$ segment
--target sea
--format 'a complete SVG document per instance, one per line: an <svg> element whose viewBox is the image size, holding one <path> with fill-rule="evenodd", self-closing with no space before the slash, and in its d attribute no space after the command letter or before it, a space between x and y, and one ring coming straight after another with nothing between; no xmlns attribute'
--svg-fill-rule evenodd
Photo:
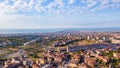
<svg viewBox="0 0 120 68"><path fill-rule="evenodd" d="M0 29L0 34L12 34L25 33L45 33L52 32L56 32L64 30L65 29Z"/></svg>
<svg viewBox="0 0 120 68"><path fill-rule="evenodd" d="M0 34L14 34L18 33L16 34L21 33L45 33L52 32L65 31L88 31L88 32L92 31L96 32L99 31L103 31L110 32L108 31L112 32L110 31L115 32L120 32L120 27L118 28L58 28L54 29L56 28L52 29L0 29Z"/></svg>

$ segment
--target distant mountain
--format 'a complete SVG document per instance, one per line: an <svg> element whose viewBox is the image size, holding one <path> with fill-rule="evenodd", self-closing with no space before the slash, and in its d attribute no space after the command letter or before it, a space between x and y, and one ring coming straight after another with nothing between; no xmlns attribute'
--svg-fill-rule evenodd
<svg viewBox="0 0 120 68"><path fill-rule="evenodd" d="M24 34L29 33L27 34L32 33L45 33L58 32L71 32L75 31L73 32L78 31L85 32L83 31L90 32L120 32L120 27L116 28L58 28L54 29L56 28L52 29L0 29L0 35L5 34L22 34L22 33Z"/></svg>
<svg viewBox="0 0 120 68"><path fill-rule="evenodd" d="M120 32L120 28L64 28L66 29L62 30L62 32L66 32L77 31L82 31L95 32L102 32L100 31L107 32ZM60 31L59 30L59 32L60 32Z"/></svg>

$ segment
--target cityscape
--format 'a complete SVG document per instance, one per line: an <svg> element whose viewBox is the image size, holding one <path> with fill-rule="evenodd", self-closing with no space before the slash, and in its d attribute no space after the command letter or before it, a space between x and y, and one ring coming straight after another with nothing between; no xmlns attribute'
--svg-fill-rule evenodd
<svg viewBox="0 0 120 68"><path fill-rule="evenodd" d="M0 0L0 68L120 68L120 0Z"/></svg>
<svg viewBox="0 0 120 68"><path fill-rule="evenodd" d="M5 34L0 36L0 58L0 66L4 68L119 68L120 66L120 32L90 32L72 31L58 31L60 32L43 33L25 34Z"/></svg>

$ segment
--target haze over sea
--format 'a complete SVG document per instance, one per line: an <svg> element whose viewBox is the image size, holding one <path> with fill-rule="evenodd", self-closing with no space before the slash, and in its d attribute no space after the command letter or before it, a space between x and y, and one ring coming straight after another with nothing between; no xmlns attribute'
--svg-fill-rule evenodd
<svg viewBox="0 0 120 68"><path fill-rule="evenodd" d="M0 29L0 34L10 34L23 33L41 33L52 32L56 32L63 29Z"/></svg>
<svg viewBox="0 0 120 68"><path fill-rule="evenodd" d="M92 31L92 32L103 31L108 31L115 32L120 31L120 28L60 28L54 29L55 28L51 29L0 29L0 34L10 34L23 33L43 33L52 32L65 31L82 31L80 32L85 31L89 31L87 32Z"/></svg>

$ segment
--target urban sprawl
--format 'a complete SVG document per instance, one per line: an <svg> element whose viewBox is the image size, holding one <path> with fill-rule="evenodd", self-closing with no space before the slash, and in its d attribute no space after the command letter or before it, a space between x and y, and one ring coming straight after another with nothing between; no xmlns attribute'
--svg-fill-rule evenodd
<svg viewBox="0 0 120 68"><path fill-rule="evenodd" d="M58 31L60 32L42 33L38 33L14 34L0 34L0 68L120 68L120 32L90 32L72 31Z"/></svg>

